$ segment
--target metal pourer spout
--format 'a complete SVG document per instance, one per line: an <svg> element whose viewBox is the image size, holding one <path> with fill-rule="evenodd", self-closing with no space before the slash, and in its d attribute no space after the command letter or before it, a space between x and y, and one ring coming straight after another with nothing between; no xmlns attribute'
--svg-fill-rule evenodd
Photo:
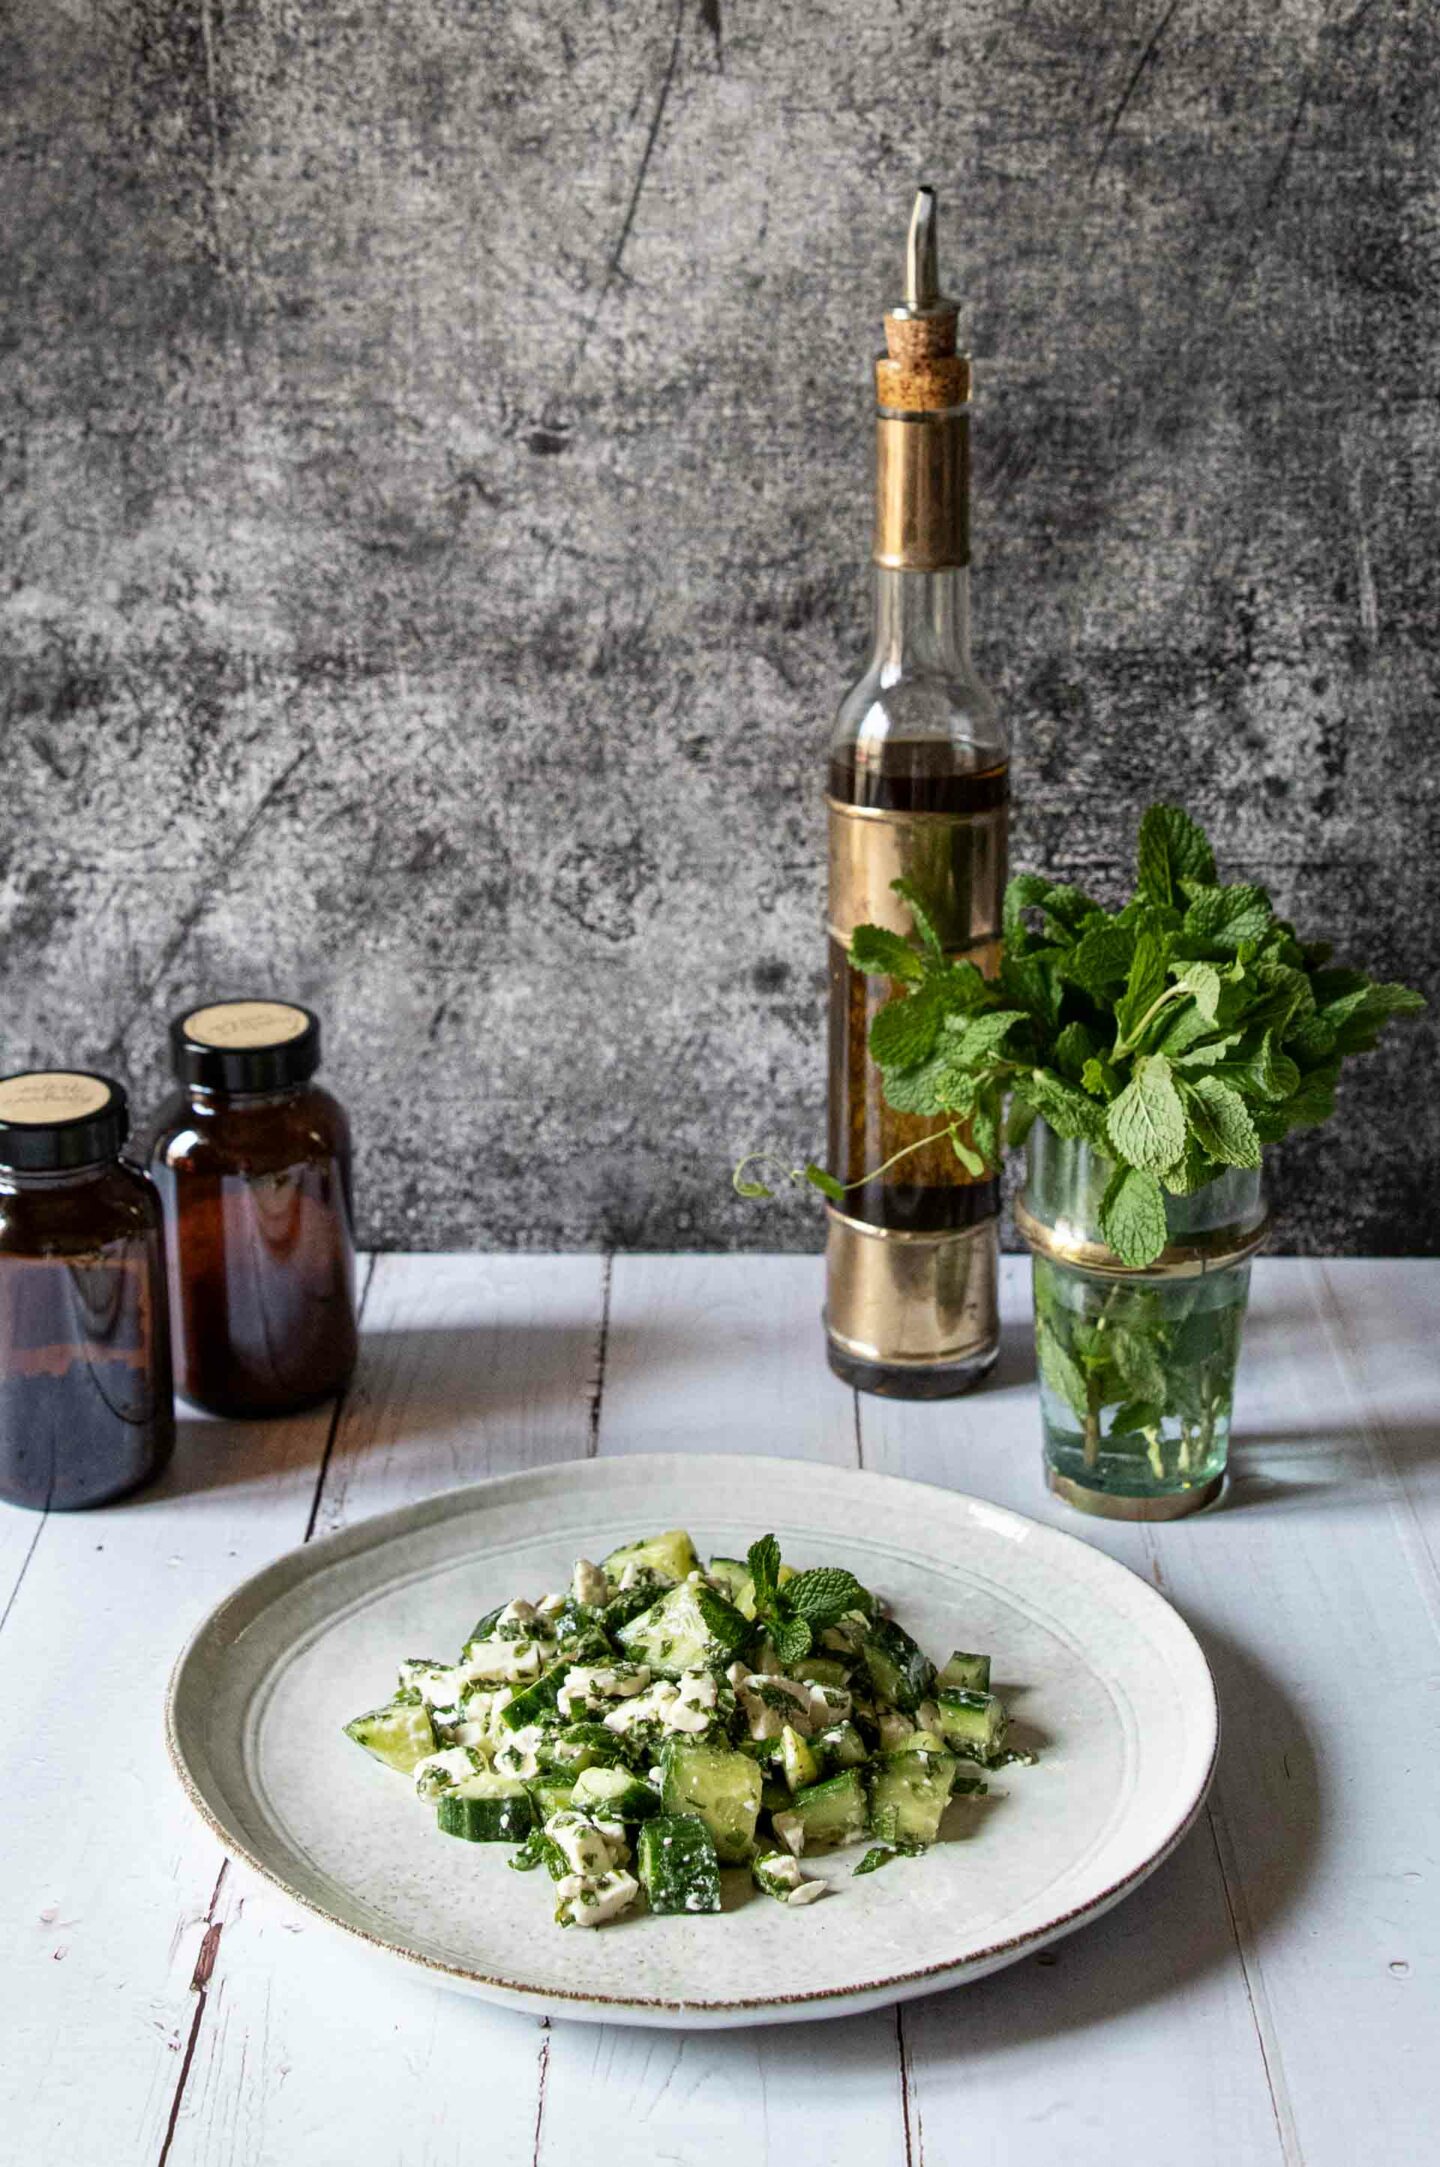
<svg viewBox="0 0 1440 2167"><path fill-rule="evenodd" d="M933 311L940 299L937 250L937 209L935 192L930 186L920 186L915 197L907 237L905 304L909 311L918 314Z"/></svg>

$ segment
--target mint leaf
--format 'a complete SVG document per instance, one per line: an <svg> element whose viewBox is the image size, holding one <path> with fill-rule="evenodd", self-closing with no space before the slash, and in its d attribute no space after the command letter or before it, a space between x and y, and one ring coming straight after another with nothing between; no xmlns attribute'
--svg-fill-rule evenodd
<svg viewBox="0 0 1440 2167"><path fill-rule="evenodd" d="M1249 1060L1248 1069L1256 1089L1267 1099L1281 1101L1288 1098L1299 1088L1300 1072L1297 1062L1277 1047L1274 1030L1264 1033L1259 1051Z"/></svg>
<svg viewBox="0 0 1440 2167"><path fill-rule="evenodd" d="M785 1584L782 1597L786 1609L807 1619L816 1631L834 1624L849 1610L859 1610L868 1614L873 1606L869 1593L852 1573L845 1569L820 1567L801 1572Z"/></svg>
<svg viewBox="0 0 1440 2167"><path fill-rule="evenodd" d="M888 1840L870 1846L852 1871L852 1877L872 1872L896 1858L922 1856L929 1847L919 1842L900 1840Z"/></svg>
<svg viewBox="0 0 1440 2167"><path fill-rule="evenodd" d="M1124 995L1115 1006L1117 1032L1116 1047L1117 1053L1132 1038L1156 1002L1167 990L1167 941L1147 930L1137 940Z"/></svg>
<svg viewBox="0 0 1440 2167"><path fill-rule="evenodd" d="M1141 819L1138 843L1138 892L1141 897L1166 906L1178 901L1182 879L1213 883L1216 869L1213 853L1202 828L1182 809L1161 803L1150 806Z"/></svg>
<svg viewBox="0 0 1440 2167"><path fill-rule="evenodd" d="M1046 1069L1035 1068L1017 1073L1013 1083L1014 1094L1046 1120L1057 1135L1068 1140L1084 1140L1097 1149L1109 1151L1103 1109L1084 1093Z"/></svg>
<svg viewBox="0 0 1440 2167"><path fill-rule="evenodd" d="M1054 1064L1069 1082L1083 1085L1083 1073L1096 1050L1092 1035L1083 1022L1076 1020L1067 1024L1058 1034L1054 1048Z"/></svg>
<svg viewBox="0 0 1440 2167"><path fill-rule="evenodd" d="M1191 1125L1202 1148L1221 1164L1253 1169L1261 1164L1260 1144L1249 1112L1241 1095L1214 1075L1202 1074L1184 1084Z"/></svg>
<svg viewBox="0 0 1440 2167"><path fill-rule="evenodd" d="M1025 1011L1000 1009L969 1015L953 1029L950 1057L958 1063L975 1064L991 1053L997 1052L1014 1026L1030 1021Z"/></svg>
<svg viewBox="0 0 1440 2167"><path fill-rule="evenodd" d="M1186 890L1189 898L1183 929L1187 937L1234 949L1247 940L1262 941L1274 922L1273 908L1266 889L1253 885L1216 886L1191 883Z"/></svg>
<svg viewBox="0 0 1440 2167"><path fill-rule="evenodd" d="M1159 1402L1133 1401L1117 1407L1111 1419L1109 1435L1113 1438L1120 1435L1144 1432L1158 1427L1163 1419L1163 1407Z"/></svg>
<svg viewBox="0 0 1440 2167"><path fill-rule="evenodd" d="M1213 1026L1216 1021L1221 992L1221 981L1219 972L1214 965L1204 962L1193 962L1186 965L1176 973L1176 982L1194 995L1198 1011L1207 1024Z"/></svg>
<svg viewBox="0 0 1440 2167"><path fill-rule="evenodd" d="M1042 903L1050 890L1050 882L1043 875L1021 872L1008 881L1004 897L1002 919L1003 935L1007 948L1019 948L1028 936L1023 914L1026 909Z"/></svg>
<svg viewBox="0 0 1440 2167"><path fill-rule="evenodd" d="M910 942L891 930L867 924L856 928L850 943L849 959L852 967L863 973L911 982L919 982L926 975L923 959Z"/></svg>
<svg viewBox="0 0 1440 2167"><path fill-rule="evenodd" d="M1164 1250L1167 1228L1163 1196L1155 1173L1120 1167L1108 1185L1099 1210L1102 1235L1122 1262L1133 1267L1148 1264Z"/></svg>
<svg viewBox="0 0 1440 2167"><path fill-rule="evenodd" d="M933 1051L940 1025L941 1007L929 986L911 994L895 996L880 1009L871 1026L869 1043L872 1056L881 1068L910 1068L925 1060Z"/></svg>
<svg viewBox="0 0 1440 2167"><path fill-rule="evenodd" d="M1130 1082L1109 1107L1105 1125L1116 1155L1134 1167L1160 1172L1178 1158L1184 1147L1186 1131L1185 1113L1168 1060L1159 1054L1142 1056L1136 1061Z"/></svg>
<svg viewBox="0 0 1440 2167"><path fill-rule="evenodd" d="M1134 930L1109 920L1090 927L1072 949L1059 960L1056 967L1063 978L1102 1003L1110 990L1126 983L1134 956L1136 941Z"/></svg>
<svg viewBox="0 0 1440 2167"><path fill-rule="evenodd" d="M891 888L909 907L918 934L926 950L937 964L944 962L943 949L925 901L915 884L903 877L891 881Z"/></svg>
<svg viewBox="0 0 1440 2167"><path fill-rule="evenodd" d="M801 1660L809 1653L813 1643L812 1626L805 1617L782 1613L769 1619L767 1626L768 1634L777 1656L782 1663L790 1664Z"/></svg>
<svg viewBox="0 0 1440 2167"><path fill-rule="evenodd" d="M814 1162L807 1162L804 1171L804 1178L831 1201L838 1204L843 1201L846 1193L845 1186L834 1176Z"/></svg>
<svg viewBox="0 0 1440 2167"><path fill-rule="evenodd" d="M1059 1398L1082 1416L1087 1410L1088 1392L1084 1374L1049 1322L1037 1318L1036 1331L1037 1356L1042 1377Z"/></svg>
<svg viewBox="0 0 1440 2167"><path fill-rule="evenodd" d="M747 1563L751 1575L757 1612L773 1604L778 1583L781 1555L779 1544L773 1533L768 1533L751 1544L747 1553Z"/></svg>

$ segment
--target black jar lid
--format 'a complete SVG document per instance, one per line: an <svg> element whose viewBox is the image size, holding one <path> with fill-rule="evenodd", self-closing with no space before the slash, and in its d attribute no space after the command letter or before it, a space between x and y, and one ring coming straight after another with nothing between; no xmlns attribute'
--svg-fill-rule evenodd
<svg viewBox="0 0 1440 2167"><path fill-rule="evenodd" d="M171 1040L174 1071L184 1083L220 1092L259 1093L281 1090L302 1083L314 1074L320 1063L320 1023L313 1012L297 1004L275 1000L247 998L208 1004L188 1011L171 1023Z"/></svg>
<svg viewBox="0 0 1440 2167"><path fill-rule="evenodd" d="M0 1079L0 1165L14 1171L59 1172L118 1158L129 1131L128 1097L122 1084L95 1072L47 1070L15 1073Z"/></svg>

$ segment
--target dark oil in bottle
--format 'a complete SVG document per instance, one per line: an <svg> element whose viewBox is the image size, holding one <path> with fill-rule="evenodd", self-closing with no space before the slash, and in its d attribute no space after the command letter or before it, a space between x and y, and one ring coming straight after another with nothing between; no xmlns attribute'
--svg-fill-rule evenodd
<svg viewBox="0 0 1440 2167"><path fill-rule="evenodd" d="M956 1156L942 1120L893 1112L884 1102L881 1076L869 1052L869 1026L896 987L852 969L845 944L832 935L828 941L830 1058L829 1169L850 1187L841 1207L847 1215L876 1227L926 1233L963 1230L999 1213L999 1185L994 1177L973 1178ZM867 761L864 747L848 746L831 757L828 782L832 801L916 819L903 854L909 873L934 899L933 914L942 927L965 937L946 951L955 960L965 956L988 974L999 965L1000 902L1004 884L1004 825L1008 801L1008 762L963 767L964 750L946 741L887 739ZM899 1151L919 1143L889 1174L863 1179Z"/></svg>

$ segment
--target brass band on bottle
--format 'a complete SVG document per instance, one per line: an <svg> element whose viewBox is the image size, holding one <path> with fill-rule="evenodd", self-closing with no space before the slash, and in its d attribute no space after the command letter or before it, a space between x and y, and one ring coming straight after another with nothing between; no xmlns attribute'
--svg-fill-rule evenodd
<svg viewBox="0 0 1440 2167"><path fill-rule="evenodd" d="M873 559L877 565L899 569L932 570L968 565L970 557L969 517L970 461L968 410L958 407L945 410L881 411L877 418L876 508Z"/></svg>
<svg viewBox="0 0 1440 2167"><path fill-rule="evenodd" d="M1240 1224L1195 1234L1167 1245L1154 1261L1142 1267L1126 1266L1109 1246L1086 1235L1063 1220L1052 1226L1033 1215L1023 1194L1014 1200L1015 1227L1032 1251L1052 1261L1104 1278L1137 1281L1199 1278L1239 1264L1254 1256L1268 1237L1271 1216L1262 1208L1257 1218Z"/></svg>
<svg viewBox="0 0 1440 2167"><path fill-rule="evenodd" d="M914 930L909 906L893 891L892 882L901 877L919 890L943 948L952 956L990 946L994 952L973 958L987 974L998 967L999 930L994 917L1006 879L1009 810L1005 802L974 813L913 813L852 806L828 796L829 932L846 949L857 925L875 924L909 938Z"/></svg>
<svg viewBox="0 0 1440 2167"><path fill-rule="evenodd" d="M852 1361L894 1368L936 1369L973 1362L994 1355L998 1329L998 1220L988 1219L962 1230L928 1233L873 1227L827 1204L827 1295L825 1322L830 1340Z"/></svg>
<svg viewBox="0 0 1440 2167"><path fill-rule="evenodd" d="M1132 1522L1170 1521L1205 1508L1219 1496L1224 1484L1224 1475L1220 1473L1192 1489L1147 1496L1108 1492L1093 1488L1060 1473L1047 1463L1046 1478L1049 1491L1073 1507L1090 1515Z"/></svg>

